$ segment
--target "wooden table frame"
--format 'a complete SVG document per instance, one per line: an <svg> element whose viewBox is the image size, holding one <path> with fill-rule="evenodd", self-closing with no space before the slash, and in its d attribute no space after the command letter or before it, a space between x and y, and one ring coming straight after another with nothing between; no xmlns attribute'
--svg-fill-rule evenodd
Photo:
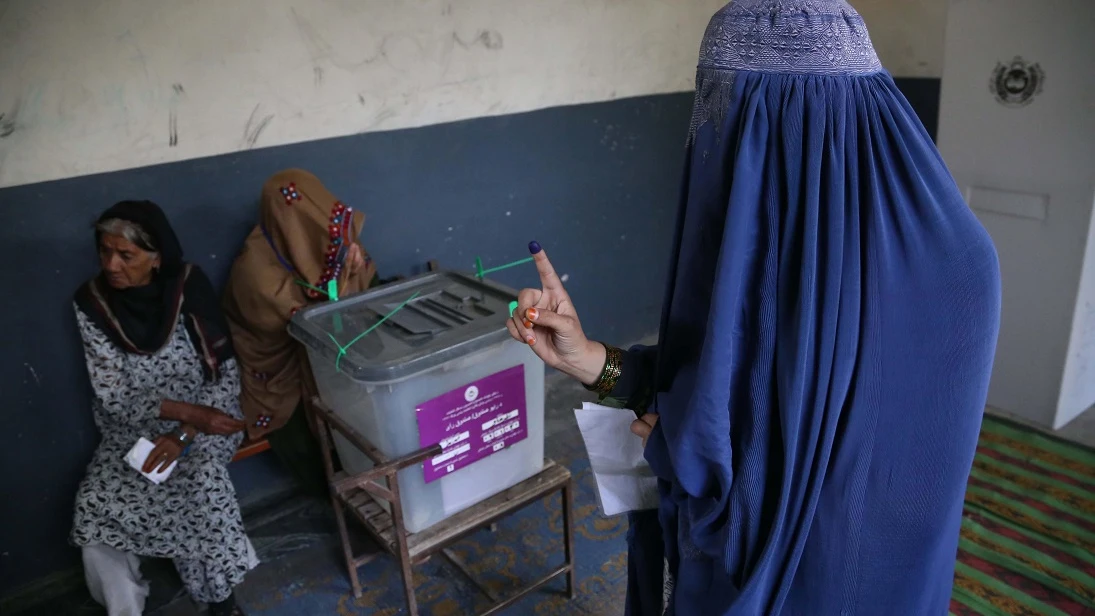
<svg viewBox="0 0 1095 616"><path fill-rule="evenodd" d="M400 566L409 616L417 616L418 612L411 567L425 561L433 554L439 552L448 560L494 603L481 616L495 615L560 576L566 575L567 597L574 599L576 585L574 561L572 516L574 487L570 471L548 459L540 473L500 493L466 509L419 533L408 533L404 523L397 474L401 469L418 464L442 452L439 444L393 459L385 456L362 435L318 401L314 400L313 410L345 560L355 598L362 597L362 588L357 569L371 560L376 554L354 556L346 524L345 510L350 510L383 549L396 557ZM476 580L465 563L448 549L451 544L507 515L557 492L561 492L565 563L549 574L525 586L503 599ZM373 469L354 475L334 471L332 456L334 430L375 463Z"/></svg>

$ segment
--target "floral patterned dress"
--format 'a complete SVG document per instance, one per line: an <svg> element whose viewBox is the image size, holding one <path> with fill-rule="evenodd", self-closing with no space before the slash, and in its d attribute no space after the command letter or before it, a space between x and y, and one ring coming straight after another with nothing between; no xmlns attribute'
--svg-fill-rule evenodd
<svg viewBox="0 0 1095 616"><path fill-rule="evenodd" d="M157 486L127 464L124 457L141 436L151 441L177 427L177 422L159 419L160 402L166 398L211 407L242 419L239 403L239 374L235 359L225 363L219 381L210 384L204 380L200 360L180 319L168 344L151 356L123 352L77 308L77 315L89 377L94 391L93 416L102 437L78 489L71 540L77 547L100 544L137 555L172 559L192 598L205 603L224 601L257 561L243 526L236 495L226 467L242 439L242 433L230 436L198 435L169 478Z"/></svg>

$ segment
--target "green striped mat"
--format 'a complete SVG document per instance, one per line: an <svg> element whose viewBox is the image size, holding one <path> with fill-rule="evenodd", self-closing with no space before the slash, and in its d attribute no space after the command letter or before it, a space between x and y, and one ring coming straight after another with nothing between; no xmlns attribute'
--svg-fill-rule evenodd
<svg viewBox="0 0 1095 616"><path fill-rule="evenodd" d="M951 608L953 616L1001 614L1057 616L1095 614L1095 451L1001 419L986 416L967 490Z"/></svg>

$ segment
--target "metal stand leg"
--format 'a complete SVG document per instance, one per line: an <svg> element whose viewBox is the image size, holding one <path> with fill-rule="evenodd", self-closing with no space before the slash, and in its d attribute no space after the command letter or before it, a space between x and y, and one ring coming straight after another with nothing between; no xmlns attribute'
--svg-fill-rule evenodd
<svg viewBox="0 0 1095 616"><path fill-rule="evenodd" d="M571 479L562 487L563 526L566 564L568 568L567 577L567 594L569 599L574 599L576 595L576 571L574 560L573 530L571 517L573 506L573 480Z"/></svg>
<svg viewBox="0 0 1095 616"><path fill-rule="evenodd" d="M360 598L363 593L362 587L359 580L358 567L352 553L350 540L346 524L345 515L341 505L337 499L332 498L332 502L339 531L343 554L346 564L355 598Z"/></svg>
<svg viewBox="0 0 1095 616"><path fill-rule="evenodd" d="M354 558L343 507L332 492L331 501L339 532L343 556L345 560L355 598L360 598L363 593L358 573L358 564ZM334 479L334 468L331 453L332 443L328 425L317 415L314 419L321 446L321 451L326 475L329 483Z"/></svg>
<svg viewBox="0 0 1095 616"><path fill-rule="evenodd" d="M408 546L406 530L404 526L402 505L397 477L395 472L387 474L387 482L392 494L391 506L392 510L391 515L396 528L396 538L400 568L405 590L408 612L409 616L418 616L417 604L414 587L412 564Z"/></svg>

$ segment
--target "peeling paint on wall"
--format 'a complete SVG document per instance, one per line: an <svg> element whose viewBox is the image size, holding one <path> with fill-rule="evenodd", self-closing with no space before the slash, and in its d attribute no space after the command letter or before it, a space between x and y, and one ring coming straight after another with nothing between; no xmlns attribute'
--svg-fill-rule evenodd
<svg viewBox="0 0 1095 616"><path fill-rule="evenodd" d="M152 3L135 0L7 0L0 16L0 175L0 187L371 131L389 130L559 106L691 90L698 45L708 19L726 0L552 0L421 0L417 2L302 0L255 0ZM887 0L858 0L884 62L897 75L938 76L946 0L915 0L895 6Z"/></svg>

